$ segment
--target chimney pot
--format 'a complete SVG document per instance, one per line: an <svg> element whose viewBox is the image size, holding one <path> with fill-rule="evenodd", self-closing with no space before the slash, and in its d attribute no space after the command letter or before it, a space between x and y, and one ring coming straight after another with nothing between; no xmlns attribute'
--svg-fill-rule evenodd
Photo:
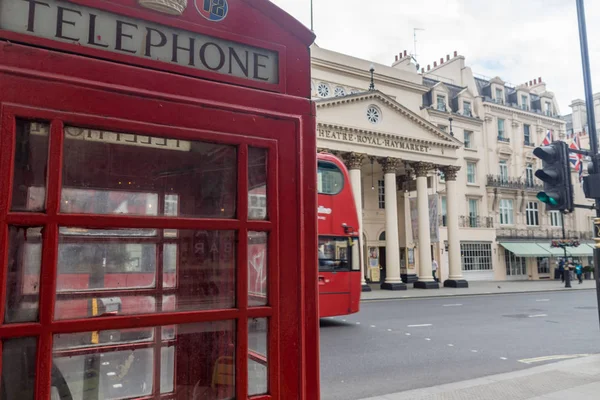
<svg viewBox="0 0 600 400"><path fill-rule="evenodd" d="M435 60L433 65L435 69L436 66L437 68L437 63Z"/></svg>
<svg viewBox="0 0 600 400"><path fill-rule="evenodd" d="M542 79L540 76L538 79L538 83L542 84L540 83L542 83Z"/></svg>
<svg viewBox="0 0 600 400"><path fill-rule="evenodd" d="M407 55L407 50L403 50L405 51L403 53L405 58Z"/></svg>
<svg viewBox="0 0 600 400"><path fill-rule="evenodd" d="M529 82L529 86L532 86L532 82L531 79Z"/></svg>
<svg viewBox="0 0 600 400"><path fill-rule="evenodd" d="M395 56L395 61L397 62L399 59L398 55Z"/></svg>
<svg viewBox="0 0 600 400"><path fill-rule="evenodd" d="M427 65L427 71L431 70L430 69L430 65Z"/></svg>
<svg viewBox="0 0 600 400"><path fill-rule="evenodd" d="M537 79L534 79L533 81L534 85L537 85Z"/></svg>
<svg viewBox="0 0 600 400"><path fill-rule="evenodd" d="M446 55L446 59L447 61L450 60L450 55Z"/></svg>
<svg viewBox="0 0 600 400"><path fill-rule="evenodd" d="M444 59L442 56L440 59L440 65L444 63Z"/></svg>
<svg viewBox="0 0 600 400"><path fill-rule="evenodd" d="M458 55L456 49L454 52L454 57L458 57L456 56Z"/></svg>

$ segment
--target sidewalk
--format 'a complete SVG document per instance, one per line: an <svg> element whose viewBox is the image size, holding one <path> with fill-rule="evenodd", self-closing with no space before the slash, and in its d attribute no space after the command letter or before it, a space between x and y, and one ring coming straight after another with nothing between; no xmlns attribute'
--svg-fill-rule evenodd
<svg viewBox="0 0 600 400"><path fill-rule="evenodd" d="M564 284L559 280L533 281L475 281L469 282L469 288L448 288L440 287L440 289L414 289L412 284L407 284L408 290L398 291L381 290L378 285L371 285L372 292L362 292L361 297L361 301L367 301L393 299L435 297L447 297L477 295L500 294L554 291L581 290L586 290L595 289L595 280L585 280L580 285L576 279L571 283L572 289L564 288Z"/></svg>
<svg viewBox="0 0 600 400"><path fill-rule="evenodd" d="M587 357L559 362L529 369L427 388L374 397L365 400L572 400L597 400L600 396L600 354Z"/></svg>

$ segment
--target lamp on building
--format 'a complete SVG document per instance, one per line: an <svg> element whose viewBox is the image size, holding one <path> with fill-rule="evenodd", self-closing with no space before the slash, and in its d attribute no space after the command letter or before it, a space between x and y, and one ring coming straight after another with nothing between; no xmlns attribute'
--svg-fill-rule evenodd
<svg viewBox="0 0 600 400"><path fill-rule="evenodd" d="M371 91L375 90L374 79L374 73L375 69L373 64L371 64L370 67L370 83L369 90Z"/></svg>
<svg viewBox="0 0 600 400"><path fill-rule="evenodd" d="M372 170L372 190L374 190L375 189L374 184L374 158L372 155L370 158Z"/></svg>
<svg viewBox="0 0 600 400"><path fill-rule="evenodd" d="M454 136L453 132L452 125L453 118L451 117L449 117L449 132L451 136Z"/></svg>

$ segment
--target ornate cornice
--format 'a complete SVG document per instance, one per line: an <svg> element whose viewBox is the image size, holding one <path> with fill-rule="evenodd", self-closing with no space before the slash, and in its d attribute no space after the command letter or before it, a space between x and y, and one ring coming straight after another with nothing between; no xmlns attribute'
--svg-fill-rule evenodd
<svg viewBox="0 0 600 400"><path fill-rule="evenodd" d="M550 117L545 115L532 112L528 112L520 109L507 106L503 105L490 101L484 101L484 106L501 111L508 113L512 113L528 117L529 118L540 118L549 122L555 123L562 124L566 125L566 121L562 120L559 116L555 117Z"/></svg>

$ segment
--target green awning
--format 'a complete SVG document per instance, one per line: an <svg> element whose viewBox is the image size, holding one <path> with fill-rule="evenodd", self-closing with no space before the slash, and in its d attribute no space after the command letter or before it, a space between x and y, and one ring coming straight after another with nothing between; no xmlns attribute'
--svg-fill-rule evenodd
<svg viewBox="0 0 600 400"><path fill-rule="evenodd" d="M562 248L555 248L551 247L549 239L548 242L537 242L536 244L540 247L548 252L553 257L564 257L564 252ZM567 256L569 256L570 255L568 249L567 250Z"/></svg>
<svg viewBox="0 0 600 400"><path fill-rule="evenodd" d="M581 243L580 246L576 247L567 247L567 251L571 256L584 257L592 257L593 255L593 248L589 245L585 243Z"/></svg>
<svg viewBox="0 0 600 400"><path fill-rule="evenodd" d="M544 248L540 247L537 243L533 242L501 242L500 245L517 256L520 257L548 257L552 254Z"/></svg>

